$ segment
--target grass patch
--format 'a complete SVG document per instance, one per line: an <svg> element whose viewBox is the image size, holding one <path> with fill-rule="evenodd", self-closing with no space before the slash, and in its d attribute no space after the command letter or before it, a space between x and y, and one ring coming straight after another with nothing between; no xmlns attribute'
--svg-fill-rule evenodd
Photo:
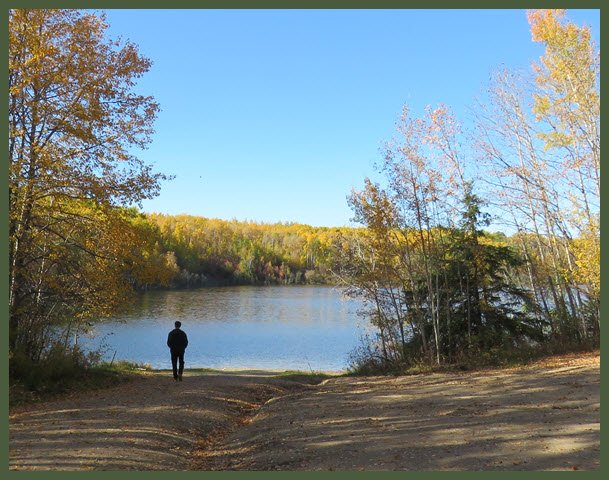
<svg viewBox="0 0 609 480"><path fill-rule="evenodd" d="M220 372L219 370L208 368L186 368L183 373L194 374L200 374L215 373ZM156 373L166 373L172 375L173 373L172 369L166 368L168 369L152 369L149 371Z"/></svg>
<svg viewBox="0 0 609 480"><path fill-rule="evenodd" d="M120 361L111 363L103 363L80 369L72 368L64 370L51 369L48 365L36 365L31 368L28 373L17 378L11 378L9 385L9 406L13 407L25 404L49 400L81 392L110 387L122 383L134 380L151 368L146 365Z"/></svg>
<svg viewBox="0 0 609 480"><path fill-rule="evenodd" d="M183 372L188 375L203 375L207 374L220 375L258 375L269 376L301 383L314 385L319 383L326 379L342 375L342 373L338 374L330 374L319 371L312 371L290 370L280 371L257 369L233 370L229 370L205 368L188 368ZM164 373L171 375L172 369L156 369L151 371L155 373Z"/></svg>
<svg viewBox="0 0 609 480"><path fill-rule="evenodd" d="M584 345L568 348L563 345L556 346L530 347L515 348L507 350L499 349L482 352L475 356L465 357L451 363L445 363L440 365L430 364L423 361L411 364L385 363L374 357L359 357L346 374L348 376L390 376L413 375L433 373L473 372L494 369L509 369L528 366L541 361L545 361L571 354L580 354L598 351L598 347L591 345Z"/></svg>

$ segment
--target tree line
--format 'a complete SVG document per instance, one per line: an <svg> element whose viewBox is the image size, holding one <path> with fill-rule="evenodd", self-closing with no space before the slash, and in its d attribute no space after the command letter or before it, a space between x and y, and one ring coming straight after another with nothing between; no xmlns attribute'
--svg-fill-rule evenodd
<svg viewBox="0 0 609 480"><path fill-rule="evenodd" d="M333 279L332 270L339 242L344 243L357 234L358 229L343 227L314 227L302 224L288 223L267 224L252 222L230 221L185 215L147 214L146 219L157 231L158 241L171 274L169 285L174 286L189 286L219 284L282 284L331 283Z"/></svg>

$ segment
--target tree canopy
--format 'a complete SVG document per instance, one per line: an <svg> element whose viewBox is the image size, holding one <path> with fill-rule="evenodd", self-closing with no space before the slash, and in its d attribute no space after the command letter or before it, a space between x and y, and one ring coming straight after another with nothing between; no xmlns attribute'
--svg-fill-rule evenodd
<svg viewBox="0 0 609 480"><path fill-rule="evenodd" d="M39 357L49 342L50 326L106 313L124 293L125 277L117 274L117 266L137 258L136 250L148 247L133 239L137 231L119 206L133 204L157 194L161 174L155 173L133 153L134 149L145 147L151 139L152 127L159 107L153 98L135 93L136 80L150 68L151 62L139 54L135 46L106 38L105 18L83 10L14 9L9 12L9 293L11 353L21 352L30 357Z"/></svg>

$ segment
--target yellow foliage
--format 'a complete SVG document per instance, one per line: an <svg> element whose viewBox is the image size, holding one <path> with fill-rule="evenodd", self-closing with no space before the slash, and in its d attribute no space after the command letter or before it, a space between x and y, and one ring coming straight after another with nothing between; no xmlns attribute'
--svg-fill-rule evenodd
<svg viewBox="0 0 609 480"><path fill-rule="evenodd" d="M152 173L149 167L131 153L133 147L144 147L149 141L158 106L153 98L133 93L134 80L148 70L151 61L139 55L133 44L107 40L105 19L87 10L11 9L9 15L9 256L10 348L28 348L28 355L35 355L47 325L109 313L128 295L130 283L144 281L154 273L141 262L155 264L149 233L131 214L116 207L156 195L161 175Z"/></svg>
<svg viewBox="0 0 609 480"><path fill-rule="evenodd" d="M572 242L572 249L577 267L575 272L576 280L590 287L590 293L599 298L601 290L600 279L600 233L597 225L592 225L577 239Z"/></svg>

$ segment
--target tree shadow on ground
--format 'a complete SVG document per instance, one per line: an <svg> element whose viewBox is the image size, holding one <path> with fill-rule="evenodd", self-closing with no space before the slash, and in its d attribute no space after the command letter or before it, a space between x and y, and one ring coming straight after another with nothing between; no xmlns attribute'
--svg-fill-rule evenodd
<svg viewBox="0 0 609 480"><path fill-rule="evenodd" d="M203 456L200 468L223 470L570 470L594 470L600 467L600 377L598 368L579 369L532 370L509 373L492 372L472 375L438 374L391 378L337 378L324 383L313 392L304 392L267 404L249 425L235 432L223 446Z"/></svg>

